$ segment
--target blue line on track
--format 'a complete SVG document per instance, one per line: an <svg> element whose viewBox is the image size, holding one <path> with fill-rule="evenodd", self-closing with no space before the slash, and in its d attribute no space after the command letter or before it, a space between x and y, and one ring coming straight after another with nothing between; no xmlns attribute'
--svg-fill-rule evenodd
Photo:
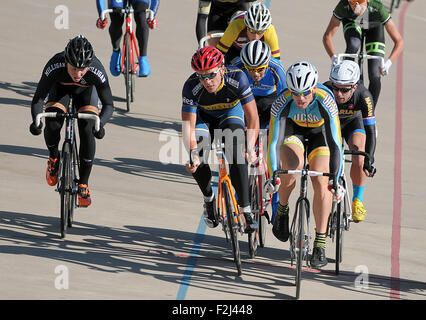
<svg viewBox="0 0 426 320"><path fill-rule="evenodd" d="M180 283L179 289L177 295L176 300L185 300L186 294L191 281L192 275L198 259L198 254L201 248L204 239L207 226L206 225L203 218L203 214L202 213L200 220L196 233L191 251L188 258L184 274ZM217 195L217 185L218 177L216 172L212 172L213 178L213 185L212 183L213 192Z"/></svg>

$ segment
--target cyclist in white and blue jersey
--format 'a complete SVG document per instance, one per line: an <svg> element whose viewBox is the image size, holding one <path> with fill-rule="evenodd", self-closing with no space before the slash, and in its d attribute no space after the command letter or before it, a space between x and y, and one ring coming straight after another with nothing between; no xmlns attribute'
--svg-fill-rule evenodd
<svg viewBox="0 0 426 320"><path fill-rule="evenodd" d="M268 44L259 40L255 40L245 44L241 51L240 57L233 65L239 68L246 73L251 88L256 101L261 129L266 129L269 125L271 105L277 97L287 86L285 82L285 72L284 68L279 60L271 57L271 50Z"/></svg>
<svg viewBox="0 0 426 320"><path fill-rule="evenodd" d="M338 109L333 93L326 87L318 82L318 72L312 64L306 61L301 61L291 65L286 74L286 83L288 88L281 93L272 105L268 142L268 168L271 175L276 170L280 168L286 170L302 169L304 165L304 151L307 147L309 169L315 171L332 173L333 177L328 178L323 176L311 177L312 185L314 190L313 207L316 228L316 234L313 251L310 262L312 267L321 268L327 264L325 253L325 242L328 219L332 204L332 195L328 190L334 192L336 198L342 200L344 192L337 183L342 171L343 158L341 134ZM278 190L279 200L277 207L273 206L273 233L280 241L287 241L289 236L289 213L288 200L296 184L296 175L280 175L282 183L269 180L266 184L266 191L270 193ZM308 144L305 143L304 139L308 137Z"/></svg>

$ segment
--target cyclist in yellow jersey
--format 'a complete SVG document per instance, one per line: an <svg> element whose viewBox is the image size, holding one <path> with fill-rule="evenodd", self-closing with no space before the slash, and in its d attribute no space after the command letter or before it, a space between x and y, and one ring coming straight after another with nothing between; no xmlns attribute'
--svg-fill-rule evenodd
<svg viewBox="0 0 426 320"><path fill-rule="evenodd" d="M260 40L266 42L271 49L273 58L280 59L280 51L276 31L271 22L272 20L270 11L263 3L256 3L247 10L244 16L244 19L235 19L229 24L218 44L217 47L225 56L225 62L228 64L232 63L234 59L239 57L241 49L248 42L255 40Z"/></svg>
<svg viewBox="0 0 426 320"><path fill-rule="evenodd" d="M198 41L209 33L214 32L222 32L226 29L232 18L236 13L245 11L256 2L265 2L262 0L199 0L198 10L196 24L196 31L197 41ZM214 45L216 45L219 39L215 38L216 42Z"/></svg>

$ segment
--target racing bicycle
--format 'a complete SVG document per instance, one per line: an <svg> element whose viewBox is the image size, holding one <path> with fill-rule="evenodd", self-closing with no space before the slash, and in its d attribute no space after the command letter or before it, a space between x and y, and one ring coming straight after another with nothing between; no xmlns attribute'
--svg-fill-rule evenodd
<svg viewBox="0 0 426 320"><path fill-rule="evenodd" d="M72 228L74 208L78 207L77 198L79 175L79 157L75 132L76 127L75 123L75 119L86 119L95 121L95 130L100 131L100 120L98 116L93 114L81 113L76 112L74 103L70 102L69 110L65 113L61 112L42 112L36 116L35 124L38 128L42 118L65 118L65 138L62 146L58 172L58 182L56 190L60 195L60 224L61 238L65 238L68 226Z"/></svg>

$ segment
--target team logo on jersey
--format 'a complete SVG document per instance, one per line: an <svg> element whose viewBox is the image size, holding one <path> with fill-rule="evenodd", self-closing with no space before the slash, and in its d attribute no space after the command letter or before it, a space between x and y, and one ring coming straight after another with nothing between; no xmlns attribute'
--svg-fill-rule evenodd
<svg viewBox="0 0 426 320"><path fill-rule="evenodd" d="M199 82L192 90L192 94L195 96L196 96L203 86L202 83Z"/></svg>
<svg viewBox="0 0 426 320"><path fill-rule="evenodd" d="M335 117L338 113L338 110L337 105L335 101L331 95L327 94L323 100L322 103L324 106L329 112L331 116L331 117Z"/></svg>
<svg viewBox="0 0 426 320"><path fill-rule="evenodd" d="M273 103L271 107L271 115L272 115L276 118L281 111L284 105L286 104L287 100L282 93Z"/></svg>
<svg viewBox="0 0 426 320"><path fill-rule="evenodd" d="M183 100L183 104L186 105L194 105L193 100L185 97L183 97L182 100Z"/></svg>
<svg viewBox="0 0 426 320"><path fill-rule="evenodd" d="M238 89L239 87L239 82L237 80L230 78L229 77L228 82L229 84Z"/></svg>
<svg viewBox="0 0 426 320"><path fill-rule="evenodd" d="M89 67L89 71L90 71L98 77L101 81L103 84L106 80L106 78L102 71L97 69L98 68L93 67Z"/></svg>
<svg viewBox="0 0 426 320"><path fill-rule="evenodd" d="M348 107L348 109L354 109L354 105L353 104L349 104Z"/></svg>
<svg viewBox="0 0 426 320"><path fill-rule="evenodd" d="M51 65L47 68L45 72L45 76L48 77L51 72L59 68L64 68L65 66L65 62L58 62L60 63L55 63Z"/></svg>

